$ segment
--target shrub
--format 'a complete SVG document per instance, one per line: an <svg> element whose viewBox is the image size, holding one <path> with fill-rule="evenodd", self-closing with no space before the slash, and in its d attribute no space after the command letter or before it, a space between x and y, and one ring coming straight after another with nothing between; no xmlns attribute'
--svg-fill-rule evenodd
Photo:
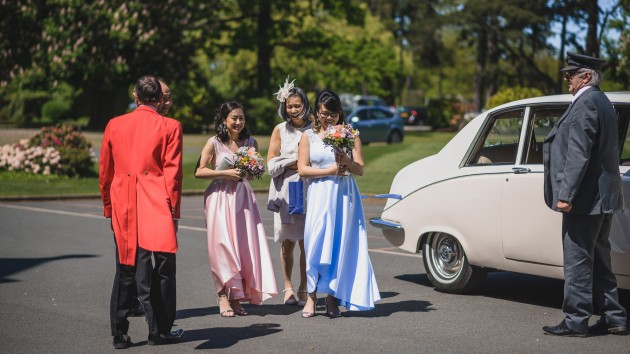
<svg viewBox="0 0 630 354"><path fill-rule="evenodd" d="M487 110L505 103L511 102L517 100L534 97L540 96L544 95L542 91L536 88L525 88L518 86L510 87L500 90L489 99L486 105Z"/></svg>
<svg viewBox="0 0 630 354"><path fill-rule="evenodd" d="M56 123L62 120L62 118L67 117L70 113L71 109L71 105L69 102L58 99L53 99L46 102L42 107L42 118Z"/></svg>
<svg viewBox="0 0 630 354"><path fill-rule="evenodd" d="M27 139L16 144L8 144L0 147L0 171L22 171L30 173L47 175L61 172L62 167L61 162L61 153L53 147L30 146Z"/></svg>
<svg viewBox="0 0 630 354"><path fill-rule="evenodd" d="M30 139L30 145L44 148L49 147L53 147L58 150L61 156L61 169L60 173L69 176L91 176L95 174L92 168L94 163L92 147L85 137L72 125L59 125L53 126L43 127L40 132Z"/></svg>
<svg viewBox="0 0 630 354"><path fill-rule="evenodd" d="M430 126L434 129L440 129L448 127L453 116L457 113L454 106L457 101L454 99L446 97L442 98L434 99L429 100L426 108L427 110L427 118L425 124Z"/></svg>
<svg viewBox="0 0 630 354"><path fill-rule="evenodd" d="M248 119L247 126L254 134L271 134L275 125L281 121L277 114L277 100L266 97L256 97L251 99L244 103L248 114Z"/></svg>

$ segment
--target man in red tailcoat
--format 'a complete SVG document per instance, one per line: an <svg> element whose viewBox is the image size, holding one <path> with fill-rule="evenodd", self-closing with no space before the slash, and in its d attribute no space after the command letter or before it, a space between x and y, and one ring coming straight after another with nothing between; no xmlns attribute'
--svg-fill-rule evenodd
<svg viewBox="0 0 630 354"><path fill-rule="evenodd" d="M134 94L138 107L133 112L111 119L105 130L101 149L99 176L105 217L110 218L116 245L116 273L112 292L110 312L114 348L120 349L128 347L132 343L128 334L129 323L127 319L133 306L132 285L135 280L138 290L138 296L145 309L149 328L148 345L176 343L183 333L183 329L172 333L171 329L175 319L176 301L176 264L175 253L178 247L176 234L180 210L182 183L182 127L176 120L162 116L158 112L162 105L163 95L160 83L154 76L143 76L136 83Z"/></svg>

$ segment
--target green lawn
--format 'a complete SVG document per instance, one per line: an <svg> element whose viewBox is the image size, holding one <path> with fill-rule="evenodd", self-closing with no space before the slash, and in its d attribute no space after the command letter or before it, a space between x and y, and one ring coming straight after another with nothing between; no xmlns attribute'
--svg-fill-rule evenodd
<svg viewBox="0 0 630 354"><path fill-rule="evenodd" d="M438 152L452 137L454 133L434 132L407 132L403 143L389 145L381 143L364 146L365 176L356 177L361 192L369 194L387 193L395 174L404 166L419 159ZM13 196L40 195L76 195L99 194L98 178L67 178L3 172L0 175L0 196L8 197ZM210 181L194 179L193 172L200 151L208 137L199 135L186 135L184 150L184 179L183 183L184 191L200 191L206 188ZM267 190L270 182L269 176L265 175L262 179L251 181L252 188L259 190ZM268 142L268 137L257 137L262 155L266 157ZM94 146L98 146L100 138L98 134L92 137Z"/></svg>

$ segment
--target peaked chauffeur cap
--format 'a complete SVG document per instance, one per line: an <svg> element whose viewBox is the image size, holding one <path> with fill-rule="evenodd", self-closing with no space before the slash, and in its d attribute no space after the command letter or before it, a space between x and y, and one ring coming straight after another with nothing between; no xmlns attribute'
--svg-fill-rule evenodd
<svg viewBox="0 0 630 354"><path fill-rule="evenodd" d="M584 68L599 71L601 71L602 66L606 63L606 60L594 57L568 52L566 60L567 66L560 70L563 71L571 71Z"/></svg>

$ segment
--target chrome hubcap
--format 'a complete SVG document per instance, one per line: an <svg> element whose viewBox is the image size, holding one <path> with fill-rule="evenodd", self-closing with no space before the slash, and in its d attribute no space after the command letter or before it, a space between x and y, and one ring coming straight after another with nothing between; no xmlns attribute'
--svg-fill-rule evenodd
<svg viewBox="0 0 630 354"><path fill-rule="evenodd" d="M463 252L462 254L461 247L457 240L448 235L441 234L434 237L432 244L432 263L436 272L437 272L439 276L445 279L453 279L461 272L462 268Z"/></svg>

